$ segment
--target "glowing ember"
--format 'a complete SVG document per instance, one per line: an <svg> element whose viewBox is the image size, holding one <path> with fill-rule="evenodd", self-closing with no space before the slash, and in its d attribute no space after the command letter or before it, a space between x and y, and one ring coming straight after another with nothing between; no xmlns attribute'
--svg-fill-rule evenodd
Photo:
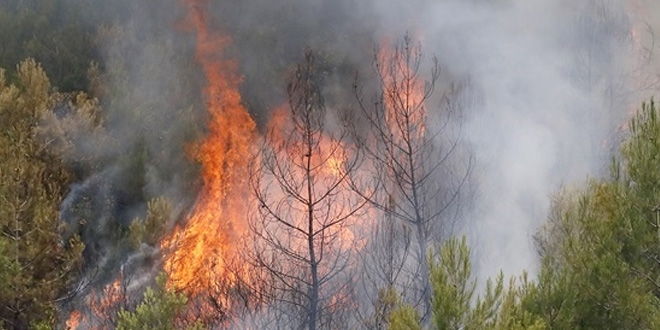
<svg viewBox="0 0 660 330"><path fill-rule="evenodd" d="M77 329L82 319L82 313L76 310L74 310L70 315L69 319L66 322L66 329L70 330L74 330Z"/></svg>
<svg viewBox="0 0 660 330"><path fill-rule="evenodd" d="M91 296L93 300L89 301L88 303L94 314L98 319L102 319L106 318L109 311L117 311L124 307L120 305L125 302L121 300L125 297L125 292L120 282L121 276L112 283L107 285L101 293L92 294Z"/></svg>
<svg viewBox="0 0 660 330"><path fill-rule="evenodd" d="M203 187L197 202L185 226L176 228L174 232L162 242L161 246L170 251L165 257L165 269L169 277L169 285L193 295L206 291L220 281L233 281L226 269L226 263L235 256L238 240L245 230L247 167L251 148L254 140L255 124L242 104L238 88L240 81L234 61L222 59L222 51L231 42L228 37L211 32L208 27L207 6L206 0L186 0L189 10L188 20L197 37L196 59L202 66L207 79L205 93L210 119L207 138L195 149L195 156L202 166Z"/></svg>
<svg viewBox="0 0 660 330"><path fill-rule="evenodd" d="M89 313L83 314L80 310L75 310L71 312L68 319L65 323L66 327L65 329L74 330L79 328L100 330L113 329L114 325L113 321L119 311L126 308L126 294L125 287L122 286L121 280L124 276L120 275L116 280L106 286L100 291L93 290L85 299L86 307Z"/></svg>

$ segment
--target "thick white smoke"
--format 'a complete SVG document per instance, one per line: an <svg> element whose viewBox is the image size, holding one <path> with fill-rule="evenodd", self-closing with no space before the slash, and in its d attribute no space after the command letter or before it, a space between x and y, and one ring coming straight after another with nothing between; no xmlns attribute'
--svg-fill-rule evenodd
<svg viewBox="0 0 660 330"><path fill-rule="evenodd" d="M651 40L647 34L640 41L634 38L633 28L640 25L640 16L633 12L633 4L644 10L649 5L642 2L595 0L577 2L544 0L522 1L419 1L394 9L379 2L385 22L397 22L396 27L419 34L427 53L434 53L450 76L470 81L463 99L469 99L463 114L467 117L464 137L473 149L477 165L472 180L477 186L475 199L463 222L465 232L474 249L479 276L482 280L502 270L508 275L520 274L525 269L534 274L539 264L532 236L547 216L551 196L564 185L582 181L589 176L600 176L606 173L619 128L630 111L654 91L656 79L649 59ZM411 15L412 19L400 15Z"/></svg>

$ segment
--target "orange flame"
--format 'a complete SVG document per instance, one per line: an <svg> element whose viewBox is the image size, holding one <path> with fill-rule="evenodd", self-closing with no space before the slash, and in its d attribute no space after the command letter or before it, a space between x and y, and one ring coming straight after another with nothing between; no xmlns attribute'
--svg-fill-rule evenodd
<svg viewBox="0 0 660 330"><path fill-rule="evenodd" d="M77 329L82 319L82 313L76 310L74 310L70 315L69 319L66 322L66 329L69 330L73 330Z"/></svg>
<svg viewBox="0 0 660 330"><path fill-rule="evenodd" d="M316 150L310 156L310 165L315 187L322 191L336 185L341 185L346 179L346 164L353 152L354 146L342 141L337 140L326 132L319 132ZM268 123L268 130L270 134L269 145L281 153L280 157L294 162L293 167L304 168L304 164L295 163L296 156L302 156L303 151L292 145L286 145L289 138L288 134L296 128L290 118L290 111L287 104L273 110ZM351 217L343 221L342 225L331 228L326 231L328 237L337 237L339 241L337 247L344 251L361 248L361 243L357 240L358 235L355 234L357 217ZM347 205L337 205L337 210L331 216L340 216L341 212L352 207L349 203L355 203L347 193L333 202L338 203L343 203ZM306 214L302 214L299 210L292 210L292 219L296 227L305 228ZM292 240L293 250L305 251L308 247L306 240L297 240L292 237L288 238ZM303 181L303 173L293 170L291 179ZM273 198L286 198L281 191L269 191ZM284 155L289 154L294 157Z"/></svg>
<svg viewBox="0 0 660 330"><path fill-rule="evenodd" d="M187 0L189 11L188 20L197 37L196 60L202 65L207 81L205 92L207 107L210 117L207 137L196 149L195 156L202 166L203 187L197 202L185 226L176 227L172 235L162 241L161 246L170 251L165 258L165 270L169 276L169 285L177 289L193 295L203 292L219 280L224 281L231 281L230 274L226 269L227 262L235 256L238 242L245 230L247 167L251 148L254 142L255 124L242 103L238 87L241 80L238 74L235 61L225 59L221 56L223 51L231 42L229 37L211 32L208 27L207 0Z"/></svg>
<svg viewBox="0 0 660 330"><path fill-rule="evenodd" d="M378 70L383 84L383 99L385 107L385 119L393 135L394 142L398 143L424 137L427 110L424 102L426 98L424 82L416 77L417 73L416 63L409 63L415 60L407 58L406 50L397 48L393 51L386 47L381 47L378 56L379 65Z"/></svg>
<svg viewBox="0 0 660 330"><path fill-rule="evenodd" d="M333 138L324 133L320 135L318 150L318 154L312 155L311 164L315 171L327 176L338 179L344 174L344 165L350 152L347 149L343 142L339 141L333 141ZM268 123L268 129L271 135L270 142L276 145L285 143L287 136L294 127L290 120L288 106L284 105L273 110ZM296 152L293 149L288 152Z"/></svg>
<svg viewBox="0 0 660 330"><path fill-rule="evenodd" d="M101 330L111 329L114 328L113 319L117 317L118 312L126 307L126 290L121 281L123 277L121 274L117 279L107 285L100 291L94 290L86 297L85 302L90 314L84 314L78 310L73 310L70 314L68 319L65 323L66 327L65 329L74 330L80 327Z"/></svg>

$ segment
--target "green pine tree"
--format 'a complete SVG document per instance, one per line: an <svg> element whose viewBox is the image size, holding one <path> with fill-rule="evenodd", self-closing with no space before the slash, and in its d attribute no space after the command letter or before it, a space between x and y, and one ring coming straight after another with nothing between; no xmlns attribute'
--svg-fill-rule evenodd
<svg viewBox="0 0 660 330"><path fill-rule="evenodd" d="M544 319L530 311L530 300L537 295L536 285L528 281L526 275L522 275L518 281L512 279L506 289L503 283L504 276L500 274L495 281L487 280L485 291L481 296L475 296L476 283L472 275L469 249L465 239L450 238L447 242L436 250L429 262L431 267L431 282L433 290L432 301L432 323L430 328L436 330L544 330L548 328ZM411 306L402 305L395 308L390 317L390 329L422 329L422 325L418 321Z"/></svg>
<svg viewBox="0 0 660 330"><path fill-rule="evenodd" d="M172 208L171 204L168 199L161 197L157 197L148 202L148 208L146 216L144 220L139 218L134 219L131 223L129 229L129 238L134 247L138 247L143 243L154 246L157 245L161 237L162 237L166 222L167 222L170 216Z"/></svg>
<svg viewBox="0 0 660 330"><path fill-rule="evenodd" d="M176 293L166 289L166 277L162 275L157 278L157 284L155 289L147 288L142 302L136 308L134 312L124 311L120 311L116 329L119 330L133 330L137 329L146 330L171 330L182 329L176 325L177 316L185 310L187 298L182 294ZM204 328L198 323L185 327L186 330L201 330Z"/></svg>
<svg viewBox="0 0 660 330"><path fill-rule="evenodd" d="M50 94L50 83L41 67L33 60L26 60L17 67L16 84L8 85L4 73L0 70L0 282L0 323L7 329L26 329L32 324L54 324L54 302L63 292L75 272L81 258L83 245L77 237L65 242L61 235L63 229L58 210L69 177L60 161L46 151L45 147L35 136L35 130L41 116L46 111Z"/></svg>
<svg viewBox="0 0 660 330"><path fill-rule="evenodd" d="M660 223L659 219L660 189L660 122L656 104L652 101L642 105L642 109L630 122L630 135L621 148L621 154L614 159L611 178L590 181L581 190L565 193L555 200L551 219L538 237L544 260L538 287L538 295L531 305L537 315L542 315L551 329L660 329Z"/></svg>

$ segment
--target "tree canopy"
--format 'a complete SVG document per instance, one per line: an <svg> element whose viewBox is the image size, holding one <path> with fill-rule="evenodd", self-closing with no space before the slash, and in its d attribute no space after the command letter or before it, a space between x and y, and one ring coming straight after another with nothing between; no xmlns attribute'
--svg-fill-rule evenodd
<svg viewBox="0 0 660 330"><path fill-rule="evenodd" d="M36 127L42 115L49 110L47 106L51 96L49 80L41 67L34 60L28 59L17 66L16 84L7 84L4 71L0 71L0 231L0 279L0 322L8 329L25 329L27 325L45 321L52 324L54 320L54 301L61 296L72 278L80 259L83 245L77 237L65 240L62 235L64 226L59 217L59 206L68 182L68 174L60 160L49 152L36 137Z"/></svg>

